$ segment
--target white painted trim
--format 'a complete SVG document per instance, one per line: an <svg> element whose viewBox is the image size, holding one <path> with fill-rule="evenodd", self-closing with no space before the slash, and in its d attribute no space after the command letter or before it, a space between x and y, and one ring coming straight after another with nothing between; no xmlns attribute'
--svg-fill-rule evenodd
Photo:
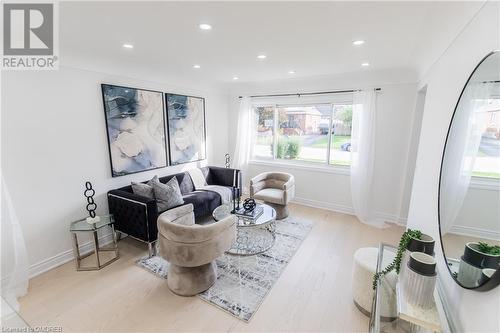
<svg viewBox="0 0 500 333"><path fill-rule="evenodd" d="M64 264L74 259L74 254L72 249L70 249L51 257L41 261L30 266L29 271L29 275L30 279L41 274ZM297 197L291 202L298 204L311 207L323 209L331 211L350 215L354 215L354 209L350 206L331 203L322 201L318 201L304 198ZM401 218L394 214L390 214L381 212L376 212L377 217L383 218L386 222L404 226L406 225L406 218ZM80 253L83 254L90 252L93 248L93 241L89 241L80 245ZM111 232L109 232L99 237L99 241L100 245L105 245L112 242L112 237ZM8 278L9 277L5 277L1 280Z"/></svg>
<svg viewBox="0 0 500 333"><path fill-rule="evenodd" d="M469 186L469 188L474 189L480 189L494 191L500 191L500 179L496 179L483 177L472 177Z"/></svg>
<svg viewBox="0 0 500 333"><path fill-rule="evenodd" d="M249 161L249 165L258 165L276 167L287 168L299 170L315 171L320 172L332 174L346 175L350 175L350 167L346 166L331 165L329 166L320 164L312 163L308 163L284 162L273 160L253 160Z"/></svg>
<svg viewBox="0 0 500 333"><path fill-rule="evenodd" d="M443 333L450 333L463 332L463 329L461 327L461 321L455 316L451 310L450 302L448 298L448 294L446 293L446 289L444 285L443 276L448 276L449 271L445 271L443 275L438 268L437 280L436 287L438 297L437 301L441 303L444 313L440 313L438 306L438 310L442 324L445 324L443 328ZM460 330L457 329L460 328Z"/></svg>
<svg viewBox="0 0 500 333"><path fill-rule="evenodd" d="M308 199L304 198L296 197L291 201L294 203L310 207L322 209L350 215L355 215L352 207L350 206L331 203L327 202ZM402 226L406 226L406 219L398 216L394 214L390 214L382 212L376 212L375 215L380 218L389 223L393 223Z"/></svg>
<svg viewBox="0 0 500 333"><path fill-rule="evenodd" d="M75 259L73 249L70 249L51 257L43 260L30 266L29 269L29 275L30 279L52 269L62 265L70 261ZM93 241L89 241L78 246L82 255L88 253L94 249ZM99 245L107 245L113 241L112 234L111 232L108 232L99 237Z"/></svg>
<svg viewBox="0 0 500 333"><path fill-rule="evenodd" d="M296 197L291 201L294 203L300 204L306 206L323 209L327 210L346 214L350 215L354 215L354 212L352 207L344 205L329 203L330 202L318 201L304 198Z"/></svg>
<svg viewBox="0 0 500 333"><path fill-rule="evenodd" d="M500 241L500 233L499 231L483 229L482 228L478 228L467 226L453 225L449 232L449 233L454 234L467 236L471 236L481 238L493 240Z"/></svg>

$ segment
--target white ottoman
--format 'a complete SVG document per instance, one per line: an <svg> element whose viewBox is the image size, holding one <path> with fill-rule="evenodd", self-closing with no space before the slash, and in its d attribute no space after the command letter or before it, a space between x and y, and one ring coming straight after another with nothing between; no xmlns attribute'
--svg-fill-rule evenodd
<svg viewBox="0 0 500 333"><path fill-rule="evenodd" d="M374 290L373 289L373 278L376 268L378 253L378 248L361 248L356 251L354 255L354 262L352 276L352 290L354 303L363 314L370 316L372 306ZM395 291L397 279L397 275L394 270L387 274L381 285L379 292L382 293L380 299L380 313L383 320L397 317L396 295ZM385 251L383 261L383 269L392 262L396 254L389 251Z"/></svg>

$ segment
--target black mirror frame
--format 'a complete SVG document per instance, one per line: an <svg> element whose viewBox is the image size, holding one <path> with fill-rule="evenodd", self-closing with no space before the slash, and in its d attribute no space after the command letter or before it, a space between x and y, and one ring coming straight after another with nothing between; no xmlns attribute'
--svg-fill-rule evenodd
<svg viewBox="0 0 500 333"><path fill-rule="evenodd" d="M448 264L444 247L443 240L443 236L441 230L441 202L440 198L441 194L441 180L442 178L444 158L452 124L460 101L466 88L475 72L487 58L496 53L500 53L500 50L496 50L487 54L479 63L474 69L467 80L456 103L454 111L448 129L442 155L439 181L438 188L438 226L441 246L444 259L446 263L447 269L451 276L454 281L464 289L479 291L488 291L494 288L500 284L500 269L497 269L488 281L477 287L468 287L461 284L458 280L454 278L450 268Z"/></svg>

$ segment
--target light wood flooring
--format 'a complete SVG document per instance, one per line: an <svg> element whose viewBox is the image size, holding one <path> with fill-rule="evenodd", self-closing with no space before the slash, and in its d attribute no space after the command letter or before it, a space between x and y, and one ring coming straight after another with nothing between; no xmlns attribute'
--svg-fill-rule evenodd
<svg viewBox="0 0 500 333"><path fill-rule="evenodd" d="M137 259L147 254L145 245L129 238L119 241L120 259L100 271L88 272L76 272L73 261L34 278L30 282L29 293L20 300L22 317L32 326L62 326L64 332L271 332L367 332L368 318L359 312L352 302L351 283L352 257L357 248L368 246L377 246L380 241L396 244L403 231L403 227L393 226L386 229L373 228L362 224L353 216L297 205L291 205L291 214L314 221L314 227L278 280L250 322L246 323L196 297L183 298L170 292L165 281L135 265Z"/></svg>

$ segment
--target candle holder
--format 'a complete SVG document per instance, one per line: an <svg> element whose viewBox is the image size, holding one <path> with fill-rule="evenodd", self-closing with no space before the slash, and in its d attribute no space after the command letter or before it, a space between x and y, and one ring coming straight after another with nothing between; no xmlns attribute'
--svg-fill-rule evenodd
<svg viewBox="0 0 500 333"><path fill-rule="evenodd" d="M240 189L234 186L232 188L232 200L233 208L231 212L232 213L234 214L236 211L240 209L240 203L241 194Z"/></svg>

